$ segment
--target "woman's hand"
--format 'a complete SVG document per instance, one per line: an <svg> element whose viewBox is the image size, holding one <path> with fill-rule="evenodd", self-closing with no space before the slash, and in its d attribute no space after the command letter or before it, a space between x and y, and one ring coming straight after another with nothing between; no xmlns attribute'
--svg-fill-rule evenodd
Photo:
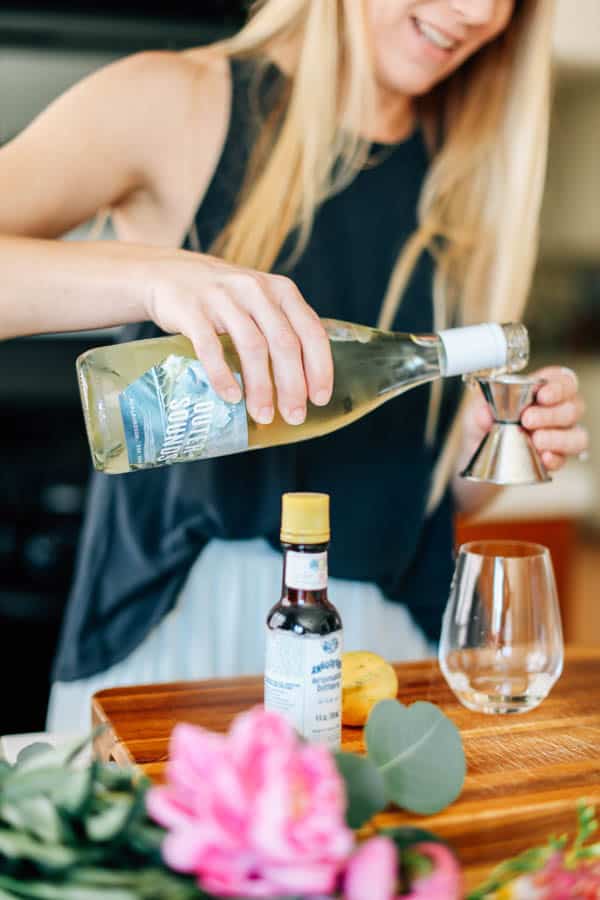
<svg viewBox="0 0 600 900"><path fill-rule="evenodd" d="M266 424L273 420L274 402L270 364L272 368L279 411L288 424L300 424L305 420L307 397L316 405L325 405L330 399L333 386L333 365L329 340L317 315L304 299L293 281L283 276L266 274L228 264L214 257L183 251L162 254L150 268L151 285L146 302L147 315L166 332L182 332L190 339L214 389L225 400L236 403L240 398L240 389L225 361L218 335L226 333L231 337L241 362L247 410L257 423Z"/></svg>
<svg viewBox="0 0 600 900"><path fill-rule="evenodd" d="M531 434L533 442L540 454L543 463L548 471L557 471L564 465L568 457L577 456L586 451L589 445L588 431L579 423L586 407L579 392L577 375L571 370L563 367L550 366L532 373L532 377L544 379L548 382L538 390L534 404L527 408L522 417L522 424ZM489 408L479 391L479 397L468 407L465 418L465 443L470 444L470 454L474 452L480 441L489 430L493 420Z"/></svg>

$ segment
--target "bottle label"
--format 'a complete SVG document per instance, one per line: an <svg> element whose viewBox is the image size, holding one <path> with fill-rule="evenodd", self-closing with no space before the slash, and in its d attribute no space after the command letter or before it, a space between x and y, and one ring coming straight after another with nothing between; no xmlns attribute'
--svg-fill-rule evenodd
<svg viewBox="0 0 600 900"><path fill-rule="evenodd" d="M327 552L315 553L288 550L286 554L285 581L287 587L304 590L320 590L326 588L328 579Z"/></svg>
<svg viewBox="0 0 600 900"><path fill-rule="evenodd" d="M264 681L264 704L266 709L282 714L304 739L323 744L333 751L339 749L341 741L341 702L343 635L342 629L324 636L312 635L297 635L288 631L267 628L265 676Z"/></svg>
<svg viewBox="0 0 600 900"><path fill-rule="evenodd" d="M171 354L131 384L119 396L119 401L129 462L131 468L161 465L225 455L245 450L248 446L248 428L245 404L243 400L236 404L227 403L216 394L210 384L203 366L199 361Z"/></svg>

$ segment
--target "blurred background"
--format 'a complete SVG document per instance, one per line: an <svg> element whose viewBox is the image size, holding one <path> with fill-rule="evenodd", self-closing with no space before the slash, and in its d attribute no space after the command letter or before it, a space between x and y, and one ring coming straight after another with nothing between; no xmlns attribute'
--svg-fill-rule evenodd
<svg viewBox="0 0 600 900"><path fill-rule="evenodd" d="M527 318L532 340L533 366L555 361L576 369L587 404L586 424L591 432L592 448L588 462L573 462L549 485L507 490L477 522L457 522L457 542L476 536L508 534L548 544L553 554L567 641L600 646L600 509L597 490L600 474L600 3L596 0L577 0L575 13L573 0L560 0L555 43L556 86L548 179L542 222L540 257ZM50 666L71 575L90 463L74 371L75 358L83 349L112 340L112 331L72 334L6 341L0 348L0 625L0 684L18 686L3 693L0 734L43 730ZM152 16L146 3L104 1L97 3L7 3L0 10L0 143L8 141L57 95L89 72L122 55L149 48L176 49L206 43L229 34L243 21L244 0L200 0L193 15L185 2L155 2ZM86 226L65 238L75 240L87 234Z"/></svg>

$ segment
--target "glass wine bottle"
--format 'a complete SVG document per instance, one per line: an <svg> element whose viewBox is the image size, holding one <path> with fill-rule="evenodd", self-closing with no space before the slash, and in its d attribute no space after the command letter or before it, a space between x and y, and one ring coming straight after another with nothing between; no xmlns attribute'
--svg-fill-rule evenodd
<svg viewBox="0 0 600 900"><path fill-rule="evenodd" d="M188 338L177 335L117 344L88 350L77 359L77 372L89 443L95 468L112 475L179 462L190 461L319 437L351 423L390 399L414 387L444 377L475 372L515 372L527 365L529 350L527 331L522 324L486 324L450 329L434 334L387 332L365 326L331 320L322 321L330 339L334 365L334 388L331 400L324 408L309 403L305 423L291 426L277 414L270 425L257 424L247 413L244 399L235 404L224 402L213 390ZM241 364L230 337L221 336L225 357L241 386Z"/></svg>

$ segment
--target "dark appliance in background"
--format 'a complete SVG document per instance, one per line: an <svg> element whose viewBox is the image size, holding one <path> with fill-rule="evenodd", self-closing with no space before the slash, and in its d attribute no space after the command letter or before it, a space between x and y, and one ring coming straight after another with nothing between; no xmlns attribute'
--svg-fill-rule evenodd
<svg viewBox="0 0 600 900"><path fill-rule="evenodd" d="M75 372L75 356L92 346L107 341L107 337L56 337L11 340L0 344L0 415L2 439L0 446L0 682L5 688L0 709L0 734L44 730L49 684L49 673L71 579L82 514L85 490L91 467Z"/></svg>

